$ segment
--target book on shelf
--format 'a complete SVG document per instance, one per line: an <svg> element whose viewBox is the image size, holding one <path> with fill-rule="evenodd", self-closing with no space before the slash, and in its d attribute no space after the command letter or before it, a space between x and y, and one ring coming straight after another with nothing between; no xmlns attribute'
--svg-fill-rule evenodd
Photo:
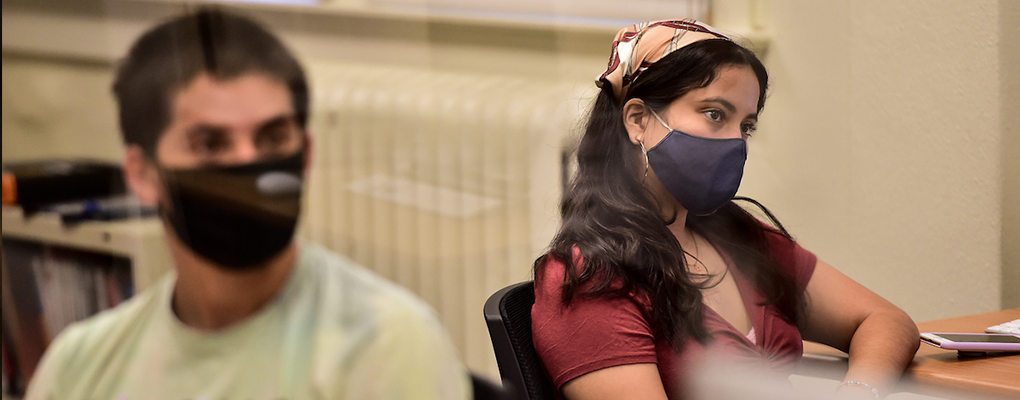
<svg viewBox="0 0 1020 400"><path fill-rule="evenodd" d="M66 327L102 311L116 306L135 293L130 260L119 255L89 251L18 239L4 238L2 245L3 259L3 315L4 373L11 390L16 392L25 389L47 345Z"/></svg>

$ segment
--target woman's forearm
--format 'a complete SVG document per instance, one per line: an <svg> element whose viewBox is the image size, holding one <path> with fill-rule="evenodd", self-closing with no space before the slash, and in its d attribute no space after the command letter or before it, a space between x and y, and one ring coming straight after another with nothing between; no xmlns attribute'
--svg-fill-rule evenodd
<svg viewBox="0 0 1020 400"><path fill-rule="evenodd" d="M849 348L849 369L843 382L861 382L876 388L883 398L895 389L897 381L904 370L911 362L919 346L919 337L916 325L903 311L894 308L879 310L872 313L861 323L852 336ZM853 390L862 388L863 385L844 385L841 389Z"/></svg>

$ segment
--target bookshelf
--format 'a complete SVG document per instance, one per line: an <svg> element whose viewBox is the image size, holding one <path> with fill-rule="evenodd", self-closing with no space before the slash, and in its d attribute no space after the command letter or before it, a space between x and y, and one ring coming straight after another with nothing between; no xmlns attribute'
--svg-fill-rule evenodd
<svg viewBox="0 0 1020 400"><path fill-rule="evenodd" d="M57 215L41 213L26 217L20 208L4 206L2 212L2 235L4 239L10 238L125 257L131 261L133 282L136 291L141 291L150 286L171 267L170 258L163 236L163 228L159 218L153 217L114 221L86 221L70 226L65 226Z"/></svg>
<svg viewBox="0 0 1020 400"><path fill-rule="evenodd" d="M171 266L169 253L163 238L163 228L159 218L151 217L112 221L86 221L65 226L56 214L37 213L27 217L19 207L4 207L2 212L3 264L2 270L4 369L4 383L15 395L24 389L48 344L67 325L114 306L153 285Z"/></svg>

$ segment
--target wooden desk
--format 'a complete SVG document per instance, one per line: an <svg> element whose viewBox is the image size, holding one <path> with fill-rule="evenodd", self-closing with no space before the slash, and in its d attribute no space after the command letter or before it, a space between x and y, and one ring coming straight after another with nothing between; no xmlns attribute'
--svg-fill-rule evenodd
<svg viewBox="0 0 1020 400"><path fill-rule="evenodd" d="M1003 395L1013 398L1020 398L1020 355L1013 353L1002 353L985 357L959 357L956 351L944 350L922 343L910 367L906 372L905 377L919 384L950 388L957 388L984 393ZM1015 319L1020 319L1020 308L921 323L917 326L921 332L952 332L981 333L987 327Z"/></svg>
<svg viewBox="0 0 1020 400"><path fill-rule="evenodd" d="M954 397L969 398L975 394L1020 398L1020 353L1000 353L984 357L959 357L956 351L944 350L922 343L905 375L900 389L943 397ZM990 326L1020 318L1020 308L919 323L917 328L922 332L951 332L980 333ZM842 362L844 374L846 354L816 343L805 342L805 360L810 368Z"/></svg>

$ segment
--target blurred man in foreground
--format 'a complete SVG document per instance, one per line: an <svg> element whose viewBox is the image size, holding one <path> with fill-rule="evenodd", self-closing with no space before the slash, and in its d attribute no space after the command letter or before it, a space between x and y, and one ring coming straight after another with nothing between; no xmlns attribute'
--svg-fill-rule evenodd
<svg viewBox="0 0 1020 400"><path fill-rule="evenodd" d="M277 38L254 22L216 10L205 10L164 22L141 36L118 69L114 86L126 151L124 175L132 191L146 204L159 206L175 271L122 306L65 329L51 345L29 387L27 399L457 399L469 397L468 374L431 309L415 297L340 256L311 243L296 243L293 238L313 142L305 129L309 104L308 86L301 66Z"/></svg>

